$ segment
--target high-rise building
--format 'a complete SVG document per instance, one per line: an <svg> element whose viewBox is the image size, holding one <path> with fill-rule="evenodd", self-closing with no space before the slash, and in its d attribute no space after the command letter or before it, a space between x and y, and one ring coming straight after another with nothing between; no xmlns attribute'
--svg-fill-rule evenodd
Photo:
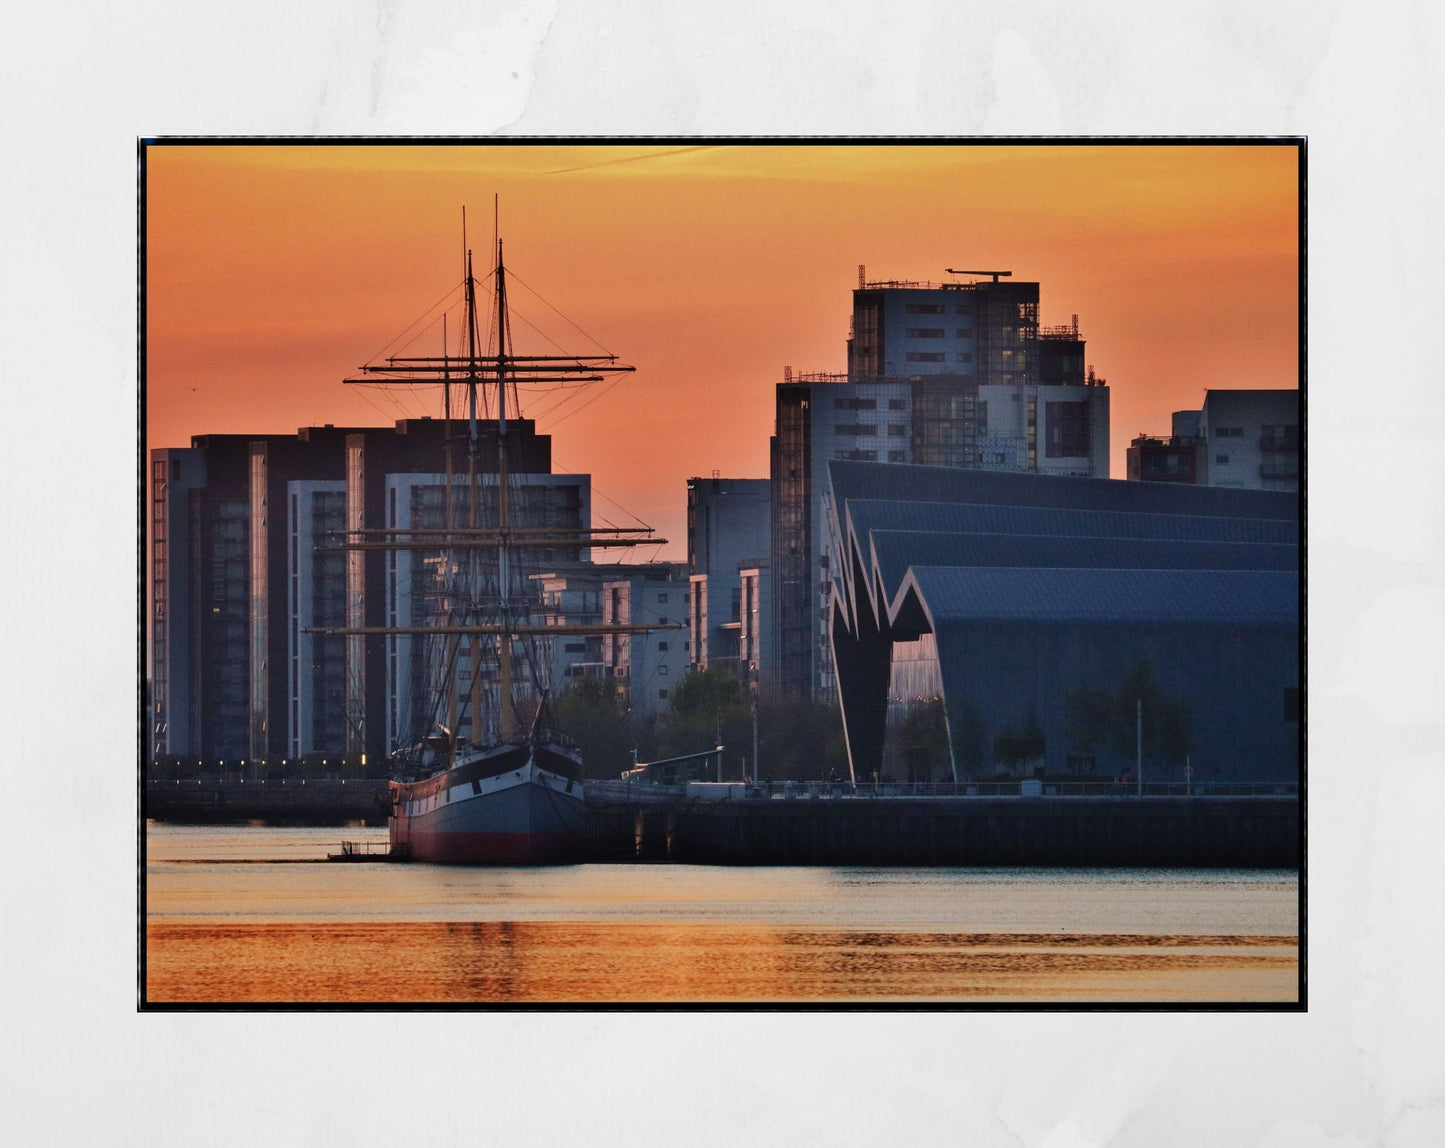
<svg viewBox="0 0 1445 1148"><path fill-rule="evenodd" d="M428 635L385 635L385 744L392 747L414 741L437 719L464 740L493 740L499 736L500 684L494 672L495 640L463 639L458 649L458 672L449 675L439 642ZM385 549L384 626L421 627L437 624L453 603L448 588L450 570L441 550ZM515 528L574 530L590 520L590 482L587 474L513 473L509 478L510 521ZM386 475L385 526L388 530L437 529L446 524L445 474L395 473ZM579 566L577 548L521 549L516 558L525 565L526 590L512 600L514 617L541 621L549 612L534 573L552 570L561 563ZM524 706L538 698L538 687L551 688L555 660L546 643L537 642L538 664L533 665L520 645L514 647L513 700ZM477 520L484 527L497 522L497 474L480 475ZM486 587L495 587L498 573L495 550L485 548L469 552ZM464 521L468 485L466 477L453 475L454 521ZM478 724L478 713L488 722L485 729ZM550 645L566 644L561 634Z"/></svg>
<svg viewBox="0 0 1445 1148"><path fill-rule="evenodd" d="M1207 390L1199 421L1199 435L1209 444L1205 454L1205 473L1208 486L1299 492L1300 459L1300 397L1298 389L1275 390Z"/></svg>
<svg viewBox="0 0 1445 1148"><path fill-rule="evenodd" d="M445 525L447 421L425 418L398 422L395 428L371 428L350 433L345 439L346 525L348 530ZM401 743L432 731L406 727L403 713L418 720L429 703L420 701L422 691L443 692L432 671L418 664L426 643L408 642L413 655L403 662L401 636L346 636L348 751L382 757ZM402 611L411 608L413 625L425 625L424 614L448 607L442 586L445 576L440 553L379 547L346 551L346 628L399 626ZM578 526L587 525L590 509L573 476L555 476L565 491L528 503L519 495L513 510L513 526ZM508 420L508 468L516 486L526 486L525 476L551 475L551 436L537 435L532 419ZM477 468L481 478L481 502L475 517L480 527L496 524L497 421L478 422ZM471 673L491 646L484 641L482 657L463 649L455 689L466 699L447 720L469 733L471 718L497 687L489 678ZM452 421L452 521L470 522L465 491L467 423ZM570 550L530 555L537 571L581 555ZM483 549L477 552L484 580L489 570L495 585L495 556Z"/></svg>
<svg viewBox="0 0 1445 1148"><path fill-rule="evenodd" d="M762 674L772 659L772 637L770 609L771 581L770 566L765 562L740 568L739 655L739 672L751 696L757 698L762 688Z"/></svg>
<svg viewBox="0 0 1445 1148"><path fill-rule="evenodd" d="M355 432L330 426L302 429L294 436L255 437L246 443L248 517L249 653L249 685L247 757L285 756L294 744L311 739L299 727L299 707L304 678L309 678L314 720L315 672L301 673L294 620L300 612L300 548L318 539L300 540L299 532L303 519L313 532L318 509L324 522L330 515L320 492L312 488L304 506L301 497L304 484L341 480L346 440ZM331 575L330 608L341 605L334 577L341 569L339 556L323 555L320 564L312 564L312 574ZM336 666L336 643L312 643L313 665ZM320 606L323 616L316 624L326 624L327 592L319 588L310 593L313 608ZM321 687L322 713L332 700L330 687ZM338 529L342 522L331 520L328 528ZM289 734L297 718L295 739ZM337 509L334 497L328 510Z"/></svg>
<svg viewBox="0 0 1445 1148"><path fill-rule="evenodd" d="M1173 412L1170 438L1140 435L1131 442L1127 458L1128 479L1138 481L1170 481L1224 487L1291 492L1299 491L1300 461L1300 413L1298 389L1230 390L1208 389L1202 410Z"/></svg>
<svg viewBox="0 0 1445 1148"><path fill-rule="evenodd" d="M644 625L658 627L650 632L629 634L606 633L602 639L603 661L632 720L645 720L670 709L672 692L688 670L688 580L684 563L658 563L619 568L619 576L603 583L603 623L621 625Z"/></svg>
<svg viewBox="0 0 1445 1148"><path fill-rule="evenodd" d="M447 524L446 423L424 418L378 428L305 427L295 435L214 435L193 437L191 447L152 451L151 750L157 754L191 754L210 759L265 759L319 753L383 756L434 720L426 642L408 635L326 635L312 629L425 625L447 607L443 554L372 543L364 548L341 549L342 531L438 528ZM513 526L576 529L591 521L588 476L550 474L550 437L537 435L530 419L509 424ZM481 526L496 518L495 421L480 423ZM468 733L477 695L497 687L466 658L455 682L457 728ZM587 549L564 547L529 554L534 570L579 563ZM453 521L467 521L465 462L452 473ZM495 557L481 552L479 563L495 584ZM450 433L464 443L467 423L456 420ZM528 682L529 667L521 666L517 681Z"/></svg>
<svg viewBox="0 0 1445 1148"><path fill-rule="evenodd" d="M786 374L776 391L775 434L771 444L773 531L771 560L772 664L764 667L764 680L789 697L831 701L836 690L829 639L829 603L833 585L841 576L824 527L832 504L827 482L827 462L841 460L1107 478L1109 463L1109 391L1087 364L1076 315L1068 327L1038 327L1039 284L1000 281L1008 272L959 273L992 275L989 281L941 283L862 280L855 292L847 374Z"/></svg>
<svg viewBox="0 0 1445 1148"><path fill-rule="evenodd" d="M185 747L188 753L195 742L200 708L194 644L186 639L199 623L199 608L195 601L199 548L192 539L193 503L206 488L205 454L201 450L183 448L154 450L151 457L150 684L148 744L155 753L168 753L171 746ZM244 533L238 528L238 542L244 555Z"/></svg>
<svg viewBox="0 0 1445 1148"><path fill-rule="evenodd" d="M739 570L766 560L771 544L769 479L713 478L693 477L687 481L687 534L689 586L690 662L693 669L740 668L740 607L742 592Z"/></svg>
<svg viewBox="0 0 1445 1148"><path fill-rule="evenodd" d="M602 623L603 584L616 575L617 566L577 562L530 575L540 588L543 624L550 626L596 626ZM586 676L603 676L602 634L566 633L550 639L551 670L550 685L554 692L564 688L570 679Z"/></svg>
<svg viewBox="0 0 1445 1148"><path fill-rule="evenodd" d="M298 757L314 753L336 752L347 743L345 638L312 633L312 627L345 625L345 552L334 546L345 521L345 481L335 480L293 480L286 483L287 513L286 691L288 708L286 756Z"/></svg>
<svg viewBox="0 0 1445 1148"><path fill-rule="evenodd" d="M334 475L340 470L340 432L328 427L303 430L309 449L298 453L289 449L296 436L210 435L193 437L191 447L152 451L151 749L157 754L191 754L218 759L264 756L271 731L269 713L286 711L288 541L285 484L317 476L316 461L325 457ZM272 499L281 512L271 513Z"/></svg>

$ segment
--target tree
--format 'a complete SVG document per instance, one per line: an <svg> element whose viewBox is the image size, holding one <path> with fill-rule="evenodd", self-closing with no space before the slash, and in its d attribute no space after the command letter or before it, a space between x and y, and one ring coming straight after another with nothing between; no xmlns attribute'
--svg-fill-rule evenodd
<svg viewBox="0 0 1445 1148"><path fill-rule="evenodd" d="M747 704L741 682L734 674L718 667L702 671L693 671L684 676L672 692L670 707L673 714L688 719L701 715L711 717L721 710Z"/></svg>
<svg viewBox="0 0 1445 1148"><path fill-rule="evenodd" d="M908 769L908 780L925 782L937 779L940 775L948 779L952 778L947 725L943 699L938 696L928 698L915 698L910 701L901 729L899 746Z"/></svg>
<svg viewBox="0 0 1445 1148"><path fill-rule="evenodd" d="M616 778L632 766L635 738L613 682L603 678L581 677L571 679L551 702L553 722L557 728L577 743L582 750L584 776L591 778Z"/></svg>
<svg viewBox="0 0 1445 1148"><path fill-rule="evenodd" d="M743 758L751 756L751 709L738 678L724 669L713 668L687 674L672 691L669 713L657 730L657 752L664 758L707 751L720 744L727 747L724 757L724 777L736 779L743 774Z"/></svg>
<svg viewBox="0 0 1445 1148"><path fill-rule="evenodd" d="M983 770L985 755L985 723L977 705L969 701L955 701L950 706L949 713L952 730L954 761L961 777L978 777Z"/></svg>
<svg viewBox="0 0 1445 1148"><path fill-rule="evenodd" d="M1126 671L1114 702L1114 748L1130 757L1138 749L1139 719L1142 715L1142 753L1154 761L1181 759L1192 750L1192 720L1187 701L1164 694L1158 686L1153 661L1142 658Z"/></svg>
<svg viewBox="0 0 1445 1148"><path fill-rule="evenodd" d="M844 778L848 776L848 761L841 714L837 706L782 698L761 701L758 705L760 774L766 780L825 780L833 777Z"/></svg>
<svg viewBox="0 0 1445 1148"><path fill-rule="evenodd" d="M1114 698L1108 692L1081 687L1067 694L1067 729L1068 743L1072 751L1092 762L1096 751L1112 741L1114 717Z"/></svg>
<svg viewBox="0 0 1445 1148"><path fill-rule="evenodd" d="M772 780L821 780L848 775L848 760L841 716L838 706L779 698L756 702L759 768L753 754L753 707L739 679L727 670L716 668L687 674L672 691L670 711L657 728L656 755L663 758L705 751L724 744L723 779L738 780L746 767L747 775Z"/></svg>
<svg viewBox="0 0 1445 1148"><path fill-rule="evenodd" d="M1142 748L1144 756L1155 761L1179 761L1192 751L1192 715L1187 701L1164 693L1158 685L1153 661L1141 658L1126 669L1114 694L1087 687L1074 690L1067 696L1070 747L1080 754L1091 755L1096 749L1107 747L1124 760L1133 761L1138 747L1139 719L1142 713Z"/></svg>

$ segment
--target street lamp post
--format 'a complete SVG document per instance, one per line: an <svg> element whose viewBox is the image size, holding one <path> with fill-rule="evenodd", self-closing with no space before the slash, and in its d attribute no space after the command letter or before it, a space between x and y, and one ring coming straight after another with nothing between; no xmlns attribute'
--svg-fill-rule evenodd
<svg viewBox="0 0 1445 1148"><path fill-rule="evenodd" d="M752 704L753 744L753 779L755 784L760 782L760 765L758 753L758 710L756 700Z"/></svg>
<svg viewBox="0 0 1445 1148"><path fill-rule="evenodd" d="M1142 797L1142 699L1138 699L1136 703L1136 775L1137 795Z"/></svg>

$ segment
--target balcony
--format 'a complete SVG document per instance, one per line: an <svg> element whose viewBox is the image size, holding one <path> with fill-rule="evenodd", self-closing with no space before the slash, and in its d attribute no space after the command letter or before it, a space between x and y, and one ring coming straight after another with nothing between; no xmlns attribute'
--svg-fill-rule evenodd
<svg viewBox="0 0 1445 1148"><path fill-rule="evenodd" d="M1297 428L1290 428L1294 433L1262 435L1259 442L1259 447L1262 452L1297 452L1299 448L1299 437Z"/></svg>

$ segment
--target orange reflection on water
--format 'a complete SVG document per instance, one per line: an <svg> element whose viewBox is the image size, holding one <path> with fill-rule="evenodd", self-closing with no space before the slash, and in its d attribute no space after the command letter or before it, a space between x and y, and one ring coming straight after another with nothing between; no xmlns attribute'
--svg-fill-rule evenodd
<svg viewBox="0 0 1445 1148"><path fill-rule="evenodd" d="M626 924L583 922L441 922L302 924L199 924L152 921L147 928L147 997L150 1002L626 1003L942 1001L1173 1002L1292 1002L1298 1000L1298 947L1294 936L1237 936L918 933L696 924Z"/></svg>

